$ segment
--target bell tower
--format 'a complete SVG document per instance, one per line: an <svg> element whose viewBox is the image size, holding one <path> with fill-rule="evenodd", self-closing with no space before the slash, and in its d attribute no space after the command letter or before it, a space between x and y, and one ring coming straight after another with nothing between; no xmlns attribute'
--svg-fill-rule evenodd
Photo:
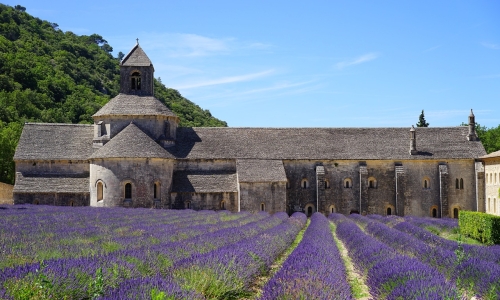
<svg viewBox="0 0 500 300"><path fill-rule="evenodd" d="M153 96L154 92L153 88L154 82L154 68L151 61L140 46L137 38L137 43L133 48L123 59L120 64L120 93L132 95L145 96Z"/></svg>

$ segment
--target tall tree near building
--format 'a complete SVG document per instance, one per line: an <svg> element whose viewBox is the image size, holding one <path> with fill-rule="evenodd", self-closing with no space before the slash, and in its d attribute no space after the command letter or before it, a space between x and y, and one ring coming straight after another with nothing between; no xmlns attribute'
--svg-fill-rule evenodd
<svg viewBox="0 0 500 300"><path fill-rule="evenodd" d="M430 124L426 122L424 114L424 110L423 109L419 117L419 122L415 125L418 127L428 127L429 125Z"/></svg>

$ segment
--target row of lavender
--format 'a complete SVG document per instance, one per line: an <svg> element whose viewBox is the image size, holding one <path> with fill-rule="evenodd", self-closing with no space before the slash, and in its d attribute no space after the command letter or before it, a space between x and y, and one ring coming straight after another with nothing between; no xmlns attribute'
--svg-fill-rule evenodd
<svg viewBox="0 0 500 300"><path fill-rule="evenodd" d="M17 266L12 259L1 268L0 279L0 297L17 299L36 298L58 298L77 299L101 297L107 299L149 298L156 292L160 297L180 299L217 298L219 293L240 293L248 289L251 279L267 268L282 251L288 247L305 223L305 216L301 214L289 217L285 214L260 214L216 212L170 211L83 208L69 211L63 208L33 207L27 206L14 208L11 213L1 210L2 218L9 221L0 226L2 251L12 258L34 256L41 251L48 252L51 257L43 262L20 260ZM102 245L108 245L105 251L79 251L80 247L102 249ZM200 277L205 277L208 286L200 285Z"/></svg>
<svg viewBox="0 0 500 300"><path fill-rule="evenodd" d="M260 300L284 299L352 299L351 289L346 279L346 270L340 254L332 234L327 218L323 215L319 213L312 214L310 225L305 232L302 241L286 260L279 271L273 276L263 289L263 294Z"/></svg>
<svg viewBox="0 0 500 300"><path fill-rule="evenodd" d="M413 257L402 254L395 249L362 231L360 227L351 219L339 214L332 214L328 217L336 224L336 233L347 249L355 267L366 275L366 283L370 290L371 295L378 299L460 299L455 285L447 280L437 269L430 266Z"/></svg>
<svg viewBox="0 0 500 300"><path fill-rule="evenodd" d="M367 234L395 250L400 254L415 258L437 271L446 278L446 283L456 285L462 296L470 298L473 296L478 295L485 299L498 299L500 295L500 267L498 263L500 259L498 246L491 247L472 245L467 245L444 239L425 230L415 224L425 227L425 219L408 218L395 221L375 216L367 217L357 215L349 217L363 227ZM445 223L454 221L441 221Z"/></svg>

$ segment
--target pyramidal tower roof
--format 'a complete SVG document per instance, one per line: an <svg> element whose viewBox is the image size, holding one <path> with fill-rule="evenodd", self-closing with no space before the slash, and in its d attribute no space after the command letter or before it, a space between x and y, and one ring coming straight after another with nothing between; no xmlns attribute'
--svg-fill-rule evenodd
<svg viewBox="0 0 500 300"><path fill-rule="evenodd" d="M106 144L92 154L91 158L173 158L173 156L159 145L140 129L135 124L131 123Z"/></svg>
<svg viewBox="0 0 500 300"><path fill-rule="evenodd" d="M151 61L143 50L140 46L137 39L137 43L132 49L123 59L121 62L122 67L123 66L152 66L152 62Z"/></svg>

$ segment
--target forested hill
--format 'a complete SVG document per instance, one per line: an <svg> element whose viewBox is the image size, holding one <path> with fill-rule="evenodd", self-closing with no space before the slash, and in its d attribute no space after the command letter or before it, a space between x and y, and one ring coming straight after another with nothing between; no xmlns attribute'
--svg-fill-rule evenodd
<svg viewBox="0 0 500 300"><path fill-rule="evenodd" d="M28 14L22 6L12 7L0 4L0 182L14 183L14 164L12 159L24 122L92 123L92 115L119 92L119 59L111 56L112 48L103 37L97 34L86 36L80 36L68 31L64 32L59 29L57 24L41 20ZM155 80L155 96L181 118L180 126L227 126L226 122L214 118L208 110L204 110L197 105L181 96L179 92L165 87L162 83Z"/></svg>

